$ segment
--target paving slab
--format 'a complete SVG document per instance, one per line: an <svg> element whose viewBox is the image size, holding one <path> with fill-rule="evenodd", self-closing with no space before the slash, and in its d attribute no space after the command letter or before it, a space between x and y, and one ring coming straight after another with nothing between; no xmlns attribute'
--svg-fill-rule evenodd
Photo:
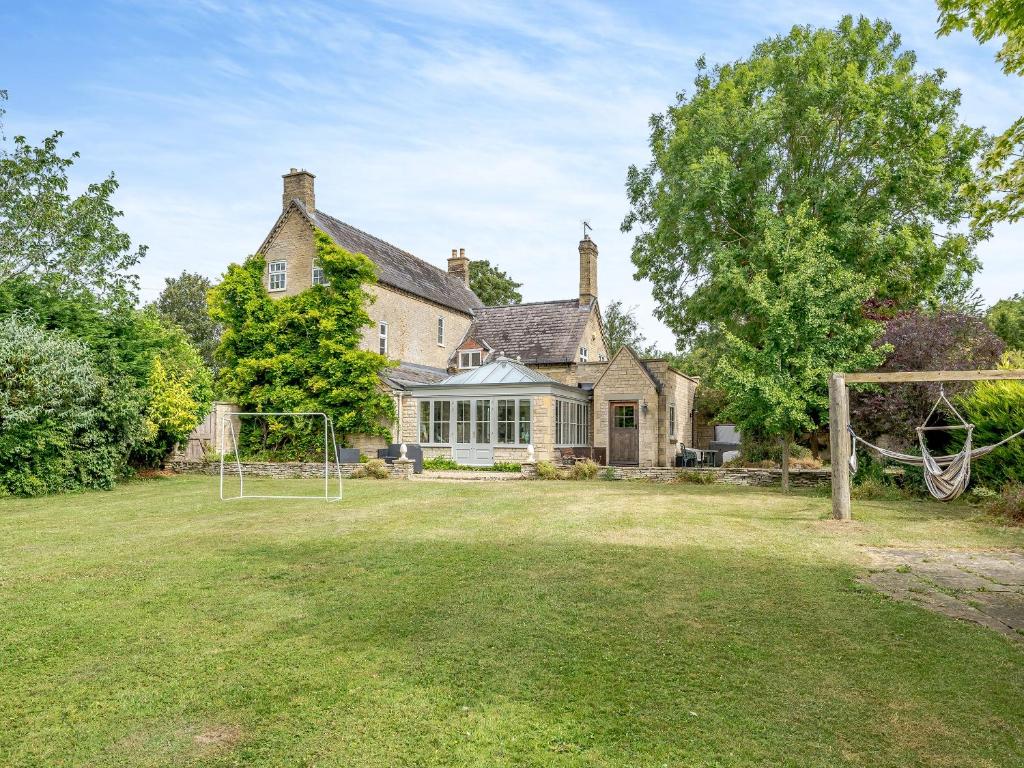
<svg viewBox="0 0 1024 768"><path fill-rule="evenodd" d="M982 551L887 548L864 548L873 568L861 581L895 599L912 602L951 618L977 623L1024 644L1024 554L1014 551Z"/></svg>

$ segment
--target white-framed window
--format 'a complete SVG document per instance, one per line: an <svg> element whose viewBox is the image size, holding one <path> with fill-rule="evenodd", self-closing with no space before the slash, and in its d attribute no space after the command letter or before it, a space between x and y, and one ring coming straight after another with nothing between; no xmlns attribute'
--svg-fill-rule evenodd
<svg viewBox="0 0 1024 768"><path fill-rule="evenodd" d="M282 291L286 289L287 262L283 260L270 262L268 267L269 275L268 291Z"/></svg>
<svg viewBox="0 0 1024 768"><path fill-rule="evenodd" d="M580 362L584 363L588 362L588 348L584 346L579 347L579 356Z"/></svg>
<svg viewBox="0 0 1024 768"><path fill-rule="evenodd" d="M385 322L379 322L379 353L382 355L388 355L388 324Z"/></svg>
<svg viewBox="0 0 1024 768"><path fill-rule="evenodd" d="M311 282L312 285L327 285L327 281L324 272L323 268L314 262L312 269Z"/></svg>
<svg viewBox="0 0 1024 768"><path fill-rule="evenodd" d="M674 404L669 404L668 409L668 433L670 438L675 437L676 431L676 408Z"/></svg>
<svg viewBox="0 0 1024 768"><path fill-rule="evenodd" d="M531 431L532 421L531 417L532 409L531 401L527 399L519 400L518 428L520 433L518 435L519 443L525 445L530 443L531 439Z"/></svg>
<svg viewBox="0 0 1024 768"><path fill-rule="evenodd" d="M475 442L481 445L485 445L491 443L491 401L488 399L480 399L475 401L476 411L476 429Z"/></svg>
<svg viewBox="0 0 1024 768"><path fill-rule="evenodd" d="M555 399L556 421L555 429L556 435L556 445L571 447L590 446L590 418L591 408L590 404L571 400Z"/></svg>
<svg viewBox="0 0 1024 768"><path fill-rule="evenodd" d="M482 354L480 350L473 350L471 351L462 351L459 355L459 369L465 369L479 367L482 361Z"/></svg>
<svg viewBox="0 0 1024 768"><path fill-rule="evenodd" d="M497 399L497 443L502 444L515 444L517 437L517 423L516 400L512 399Z"/></svg>
<svg viewBox="0 0 1024 768"><path fill-rule="evenodd" d="M608 360L607 356L603 353L599 353L598 357L598 361L601 362L605 362Z"/></svg>
<svg viewBox="0 0 1024 768"><path fill-rule="evenodd" d="M444 317L438 317L437 322L437 344L440 346L444 346L445 342L445 321Z"/></svg>
<svg viewBox="0 0 1024 768"><path fill-rule="evenodd" d="M450 443L451 413L451 400L422 400L419 405L419 439L421 443L446 445Z"/></svg>

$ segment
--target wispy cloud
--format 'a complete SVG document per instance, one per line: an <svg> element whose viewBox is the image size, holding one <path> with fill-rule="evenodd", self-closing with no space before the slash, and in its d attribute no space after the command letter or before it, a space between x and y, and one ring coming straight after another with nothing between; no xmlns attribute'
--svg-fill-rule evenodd
<svg viewBox="0 0 1024 768"><path fill-rule="evenodd" d="M601 296L637 305L650 336L669 347L671 335L653 319L649 286L633 282L629 237L617 231L626 210L625 167L646 161L647 119L691 84L697 55L716 63L744 56L757 41L798 23L833 24L845 10L840 4L799 2L654 4L477 0L350 3L298 0L283 5L242 0L149 1L92 6L42 4L18 10L0 64L11 76L10 130L36 136L64 127L67 146L83 152L75 176L82 181L116 170L129 232L152 247L142 274L145 298L153 298L165 278L187 267L214 276L258 246L280 207L280 173L295 165L317 172L317 197L320 207L440 265L452 246L499 263L524 282L528 300L574 295L577 282L576 246L583 217L592 222L601 250ZM998 129L1019 112L1021 85L1002 76L987 51L966 38L935 40L933 3L920 0L899 7L869 2L864 13L889 17L926 68L945 67L953 85L964 89L964 119ZM987 267L980 284L992 300L1021 286L1017 227L1002 227L982 252Z"/></svg>

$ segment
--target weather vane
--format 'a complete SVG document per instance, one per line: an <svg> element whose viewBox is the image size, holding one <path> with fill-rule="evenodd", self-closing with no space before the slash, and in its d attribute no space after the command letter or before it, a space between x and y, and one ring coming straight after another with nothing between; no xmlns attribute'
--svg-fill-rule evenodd
<svg viewBox="0 0 1024 768"><path fill-rule="evenodd" d="M585 220L582 221L583 229L583 236L586 240L588 230L593 231L593 229L589 222Z"/></svg>

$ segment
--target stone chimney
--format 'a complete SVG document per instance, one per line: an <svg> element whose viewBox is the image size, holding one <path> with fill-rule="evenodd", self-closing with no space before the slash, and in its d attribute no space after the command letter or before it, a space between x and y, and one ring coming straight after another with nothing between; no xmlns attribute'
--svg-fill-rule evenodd
<svg viewBox="0 0 1024 768"><path fill-rule="evenodd" d="M448 273L461 279L466 286L469 287L470 277L469 272L470 260L466 257L464 248L454 249L454 247L448 260Z"/></svg>
<svg viewBox="0 0 1024 768"><path fill-rule="evenodd" d="M283 175L283 209L286 209L293 199L298 199L310 213L315 210L314 180L315 175L303 169L291 168L289 173Z"/></svg>
<svg viewBox="0 0 1024 768"><path fill-rule="evenodd" d="M596 243L586 233L579 244L580 267L579 280L579 304L586 305L593 303L597 298L597 266L598 248Z"/></svg>

